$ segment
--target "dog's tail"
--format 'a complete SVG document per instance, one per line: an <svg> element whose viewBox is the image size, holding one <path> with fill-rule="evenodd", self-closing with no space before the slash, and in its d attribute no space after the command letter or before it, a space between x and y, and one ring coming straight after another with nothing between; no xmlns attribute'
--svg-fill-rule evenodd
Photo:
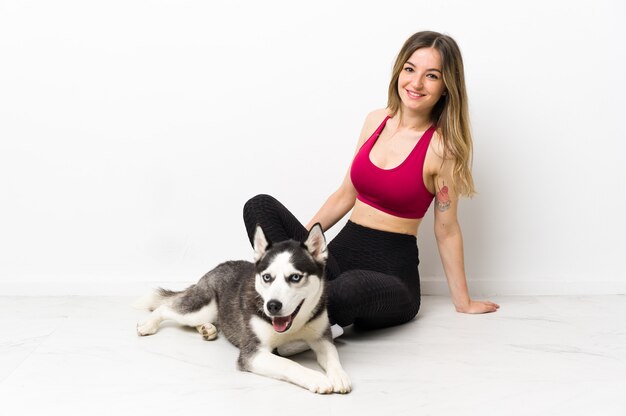
<svg viewBox="0 0 626 416"><path fill-rule="evenodd" d="M165 302L170 299L180 294L184 293L184 291L173 291L161 288L159 288L136 300L132 305L137 309L146 309L152 311Z"/></svg>

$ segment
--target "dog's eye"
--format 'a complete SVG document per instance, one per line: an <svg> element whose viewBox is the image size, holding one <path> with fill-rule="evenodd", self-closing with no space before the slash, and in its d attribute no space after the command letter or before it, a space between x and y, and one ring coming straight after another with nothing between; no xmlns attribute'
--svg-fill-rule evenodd
<svg viewBox="0 0 626 416"><path fill-rule="evenodd" d="M269 274L264 274L261 276L264 282L270 282L272 279L271 275Z"/></svg>
<svg viewBox="0 0 626 416"><path fill-rule="evenodd" d="M302 278L303 276L299 274L292 274L289 278L289 280L295 283L299 282Z"/></svg>

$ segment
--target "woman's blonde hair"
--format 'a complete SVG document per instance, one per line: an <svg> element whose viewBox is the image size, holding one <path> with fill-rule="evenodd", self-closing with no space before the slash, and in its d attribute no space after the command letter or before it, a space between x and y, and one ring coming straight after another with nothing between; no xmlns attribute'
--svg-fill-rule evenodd
<svg viewBox="0 0 626 416"><path fill-rule="evenodd" d="M449 36L431 31L423 31L414 34L405 42L398 55L394 65L388 93L388 107L393 117L399 110L402 118L401 101L398 91L398 80L404 65L414 52L420 48L431 47L437 50L440 54L442 62L442 73L446 94L442 96L432 110L432 121L437 127L440 133L444 150L444 159L452 159L453 165L453 187L460 195L473 196L475 189L471 169L473 147L469 119L469 115L462 57L457 43Z"/></svg>

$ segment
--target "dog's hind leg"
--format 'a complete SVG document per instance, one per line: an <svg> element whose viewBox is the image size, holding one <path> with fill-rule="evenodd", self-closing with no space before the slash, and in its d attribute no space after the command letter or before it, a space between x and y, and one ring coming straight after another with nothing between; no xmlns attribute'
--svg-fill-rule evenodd
<svg viewBox="0 0 626 416"><path fill-rule="evenodd" d="M204 339L215 339L217 332L216 328L209 322L216 322L217 316L217 304L214 299L208 304L193 312L184 312L179 310L174 306L163 304L155 309L151 314L148 320L143 324L137 326L137 333L142 336L155 334L158 331L160 324L163 320L173 320L182 325L196 327L200 331L199 327L204 327L207 334ZM214 331L212 334L209 327L212 327ZM201 331L204 337L205 334Z"/></svg>
<svg viewBox="0 0 626 416"><path fill-rule="evenodd" d="M196 328L201 335L203 336L204 340L209 341L216 339L218 331L216 327L211 323L207 323L200 325L196 326Z"/></svg>
<svg viewBox="0 0 626 416"><path fill-rule="evenodd" d="M160 324L163 320L173 320L182 325L196 327L210 323L217 322L217 315L218 311L216 298L212 288L206 285L193 285L183 292L175 293L164 302L154 309L146 323L137 326L137 331L139 335L150 335L157 332ZM207 337L211 337L215 338L216 332L211 335L207 327Z"/></svg>
<svg viewBox="0 0 626 416"><path fill-rule="evenodd" d="M161 322L165 319L164 314L165 310L169 308L167 305L161 305L156 308L151 313L148 320L145 323L137 325L137 331L138 335L143 336L155 334L158 330Z"/></svg>
<svg viewBox="0 0 626 416"><path fill-rule="evenodd" d="M182 324L195 327L205 340L209 341L217 338L217 329L213 324L217 322L218 314L216 295L213 289L208 285L199 285L185 293L176 303L178 308L186 313L177 321Z"/></svg>
<svg viewBox="0 0 626 416"><path fill-rule="evenodd" d="M158 331L160 323L165 319L167 319L167 311L174 302L176 298L182 297L185 291L176 292L160 288L144 296L134 303L134 307L141 309L148 309L151 313L149 318L145 323L137 325L137 333L142 336L147 335L152 335Z"/></svg>

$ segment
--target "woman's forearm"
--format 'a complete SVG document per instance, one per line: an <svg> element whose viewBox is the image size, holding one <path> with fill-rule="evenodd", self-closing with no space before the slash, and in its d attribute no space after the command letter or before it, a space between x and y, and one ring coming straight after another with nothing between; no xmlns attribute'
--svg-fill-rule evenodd
<svg viewBox="0 0 626 416"><path fill-rule="evenodd" d="M454 229L442 236L437 236L437 244L453 302L457 310L461 310L466 307L470 302L470 298L466 278L464 267L464 262L463 241L460 227L457 225Z"/></svg>
<svg viewBox="0 0 626 416"><path fill-rule="evenodd" d="M355 203L356 197L348 194L340 189L331 195L320 209L309 222L306 227L309 230L314 224L319 222L322 226L322 230L326 231L329 229L348 213L353 207Z"/></svg>

